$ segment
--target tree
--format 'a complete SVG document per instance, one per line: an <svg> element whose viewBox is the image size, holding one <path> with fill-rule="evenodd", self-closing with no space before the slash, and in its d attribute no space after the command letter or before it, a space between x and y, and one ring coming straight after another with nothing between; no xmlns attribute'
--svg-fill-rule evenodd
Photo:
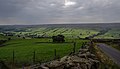
<svg viewBox="0 0 120 69"><path fill-rule="evenodd" d="M11 38L8 38L8 40L11 40Z"/></svg>
<svg viewBox="0 0 120 69"><path fill-rule="evenodd" d="M66 38L62 35L58 35L56 36L52 36L53 42L59 42L57 43L65 42L64 38Z"/></svg>

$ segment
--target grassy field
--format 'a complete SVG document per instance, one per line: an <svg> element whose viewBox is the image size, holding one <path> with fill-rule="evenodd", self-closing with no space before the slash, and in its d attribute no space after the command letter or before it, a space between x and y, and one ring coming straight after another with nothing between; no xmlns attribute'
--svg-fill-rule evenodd
<svg viewBox="0 0 120 69"><path fill-rule="evenodd" d="M101 35L94 38L98 38L111 39L119 39L120 37L120 29L119 28L115 28L108 31L108 32L103 35Z"/></svg>
<svg viewBox="0 0 120 69"><path fill-rule="evenodd" d="M70 39L66 39L66 43L54 43L50 42L53 40L46 38L42 38L44 39L14 39L10 41L6 42L4 47L0 47L0 59L5 61L8 62L12 62L13 56L13 49L15 53L15 62L19 64L21 64L25 63L29 64L33 62L33 54L34 50L36 52L35 56L37 57L35 58L38 63L38 61L42 62L49 61L54 59L54 51L56 48L57 54L57 56L62 57L69 54L69 53L73 51L73 43L70 42L74 41ZM76 43L76 51L78 51L78 50L81 46L83 42L87 42L85 40L81 40L75 39ZM49 43L46 43L47 42ZM68 42L70 43L67 43Z"/></svg>

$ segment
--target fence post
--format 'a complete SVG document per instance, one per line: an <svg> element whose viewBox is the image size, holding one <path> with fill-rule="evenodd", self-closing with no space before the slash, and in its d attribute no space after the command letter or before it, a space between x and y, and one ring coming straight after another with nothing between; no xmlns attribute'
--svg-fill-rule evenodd
<svg viewBox="0 0 120 69"><path fill-rule="evenodd" d="M54 59L56 59L56 49L54 49Z"/></svg>
<svg viewBox="0 0 120 69"><path fill-rule="evenodd" d="M35 55L36 55L34 50L33 55L33 63L35 63Z"/></svg>
<svg viewBox="0 0 120 69"><path fill-rule="evenodd" d="M12 59L13 65L12 63L12 68L15 69L14 67L15 65L15 53L13 49L12 55Z"/></svg>
<svg viewBox="0 0 120 69"><path fill-rule="evenodd" d="M73 53L75 53L76 43L77 42L74 42L73 47Z"/></svg>
<svg viewBox="0 0 120 69"><path fill-rule="evenodd" d="M24 69L24 65L23 64L22 69Z"/></svg>
<svg viewBox="0 0 120 69"><path fill-rule="evenodd" d="M91 53L94 53L94 45L93 41L90 41L90 45L89 49Z"/></svg>
<svg viewBox="0 0 120 69"><path fill-rule="evenodd" d="M81 47L82 49L85 48L85 43L83 42Z"/></svg>

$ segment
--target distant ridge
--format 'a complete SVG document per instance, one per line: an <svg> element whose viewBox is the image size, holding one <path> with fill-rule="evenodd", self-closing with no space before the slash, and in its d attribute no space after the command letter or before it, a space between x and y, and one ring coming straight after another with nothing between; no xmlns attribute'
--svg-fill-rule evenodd
<svg viewBox="0 0 120 69"><path fill-rule="evenodd" d="M55 23L57 24L51 23L46 23L42 24L44 23L38 24L21 24L22 26L27 25L31 26L36 25L87 25L85 24L89 25L93 24L91 25L96 24L120 24L120 22L114 22L116 23L112 22L114 23ZM1 26L11 26L11 24L7 24L9 25L0 25ZM19 25L20 27L20 24L13 24L12 27L14 25L15 26Z"/></svg>
<svg viewBox="0 0 120 69"><path fill-rule="evenodd" d="M0 25L0 28L28 28L32 27L30 28L39 27L67 27L70 28L68 27L73 28L94 28L92 27L97 28L120 28L120 23L88 23L90 24L84 23L86 24L46 24L32 25Z"/></svg>

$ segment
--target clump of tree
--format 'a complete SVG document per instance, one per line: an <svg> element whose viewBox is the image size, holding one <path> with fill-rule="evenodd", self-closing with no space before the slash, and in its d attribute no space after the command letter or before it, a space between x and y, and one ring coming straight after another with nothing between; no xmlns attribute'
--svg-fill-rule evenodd
<svg viewBox="0 0 120 69"><path fill-rule="evenodd" d="M10 38L8 38L8 41L12 39Z"/></svg>
<svg viewBox="0 0 120 69"><path fill-rule="evenodd" d="M6 42L8 40L0 40L0 44L2 44Z"/></svg>
<svg viewBox="0 0 120 69"><path fill-rule="evenodd" d="M62 43L60 42L65 42L65 38L64 40L65 37L62 35L58 35L56 36L52 36L53 42Z"/></svg>
<svg viewBox="0 0 120 69"><path fill-rule="evenodd" d="M6 36L14 36L15 34L16 33L8 32L4 32L2 33Z"/></svg>

